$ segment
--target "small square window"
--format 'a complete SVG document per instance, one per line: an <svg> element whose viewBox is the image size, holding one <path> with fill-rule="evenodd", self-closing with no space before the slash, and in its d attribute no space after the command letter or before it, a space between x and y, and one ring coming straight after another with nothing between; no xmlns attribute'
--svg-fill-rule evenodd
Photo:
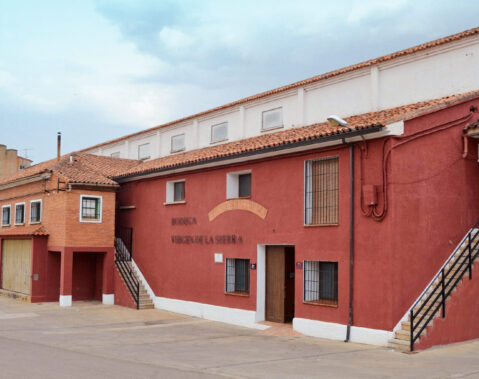
<svg viewBox="0 0 479 379"><path fill-rule="evenodd" d="M177 180L171 181L166 182L166 205L171 204L177 204L177 203L181 204L185 203L185 195L186 183L184 179Z"/></svg>
<svg viewBox="0 0 479 379"><path fill-rule="evenodd" d="M37 223L41 222L42 206L42 201L40 200L30 201L30 223Z"/></svg>
<svg viewBox="0 0 479 379"><path fill-rule="evenodd" d="M7 206L2 206L2 225L5 226L6 226L10 225L11 221L11 206L9 205L5 205Z"/></svg>
<svg viewBox="0 0 479 379"><path fill-rule="evenodd" d="M93 196L89 196L81 195L81 217L80 221L85 222L101 222L101 214L102 210L101 197Z"/></svg>
<svg viewBox="0 0 479 379"><path fill-rule="evenodd" d="M229 123L225 122L220 124L214 125L211 128L211 143L214 143L227 140L228 138L228 124Z"/></svg>
<svg viewBox="0 0 479 379"><path fill-rule="evenodd" d="M262 130L267 130L279 128L283 127L282 107L262 112Z"/></svg>
<svg viewBox="0 0 479 379"><path fill-rule="evenodd" d="M315 303L325 305L337 305L338 301L338 262L304 261L304 302Z"/></svg>
<svg viewBox="0 0 479 379"><path fill-rule="evenodd" d="M242 174L238 176L238 187L239 197L250 197L251 195L251 173L246 173L248 174Z"/></svg>
<svg viewBox="0 0 479 379"><path fill-rule="evenodd" d="M185 183L184 181L182 182L175 182L174 185L174 201L184 201L185 199Z"/></svg>
<svg viewBox="0 0 479 379"><path fill-rule="evenodd" d="M25 203L18 203L20 204L15 204L15 224L20 225L24 224L25 222Z"/></svg>
<svg viewBox="0 0 479 379"><path fill-rule="evenodd" d="M112 152L110 156L113 158L120 158L120 152L114 152L113 154Z"/></svg>
<svg viewBox="0 0 479 379"><path fill-rule="evenodd" d="M245 294L249 294L249 259L226 258L226 262L225 285L225 292L228 293Z"/></svg>
<svg viewBox="0 0 479 379"><path fill-rule="evenodd" d="M185 134L179 134L181 135L172 136L171 139L171 152L177 152L185 150Z"/></svg>
<svg viewBox="0 0 479 379"><path fill-rule="evenodd" d="M148 143L144 143L146 144L139 145L138 148L138 159L141 160L149 159L150 157L150 144Z"/></svg>

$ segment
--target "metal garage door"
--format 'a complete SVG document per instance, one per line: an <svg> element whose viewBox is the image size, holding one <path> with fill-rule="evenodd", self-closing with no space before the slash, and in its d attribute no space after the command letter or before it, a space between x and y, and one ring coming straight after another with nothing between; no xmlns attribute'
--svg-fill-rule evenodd
<svg viewBox="0 0 479 379"><path fill-rule="evenodd" d="M9 290L29 295L30 295L31 281L31 268L32 246L32 240L3 240L2 259L2 289Z"/></svg>

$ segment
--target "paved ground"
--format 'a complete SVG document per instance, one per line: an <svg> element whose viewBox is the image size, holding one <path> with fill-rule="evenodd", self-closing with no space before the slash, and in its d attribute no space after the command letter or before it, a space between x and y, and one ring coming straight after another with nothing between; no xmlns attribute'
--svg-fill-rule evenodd
<svg viewBox="0 0 479 379"><path fill-rule="evenodd" d="M278 334L228 325L156 310L139 311L91 303L75 303L72 308L61 309L55 304L28 304L0 296L0 378L138 378L269 377L273 378L310 377L339 378L378 378L397 377L420 378L479 378L479 340L447 347L433 349L413 355L407 355L383 348L304 337L282 331Z"/></svg>

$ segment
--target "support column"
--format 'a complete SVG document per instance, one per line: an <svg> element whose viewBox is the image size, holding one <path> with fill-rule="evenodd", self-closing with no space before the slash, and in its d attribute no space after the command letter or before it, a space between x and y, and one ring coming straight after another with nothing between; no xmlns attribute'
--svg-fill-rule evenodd
<svg viewBox="0 0 479 379"><path fill-rule="evenodd" d="M72 306L72 290L73 268L73 250L69 248L65 248L61 253L61 260L60 283L60 293L59 302L60 306Z"/></svg>
<svg viewBox="0 0 479 379"><path fill-rule="evenodd" d="M106 305L114 305L114 276L113 276L115 268L114 265L114 248L109 248L105 253L103 262L102 285L102 303Z"/></svg>

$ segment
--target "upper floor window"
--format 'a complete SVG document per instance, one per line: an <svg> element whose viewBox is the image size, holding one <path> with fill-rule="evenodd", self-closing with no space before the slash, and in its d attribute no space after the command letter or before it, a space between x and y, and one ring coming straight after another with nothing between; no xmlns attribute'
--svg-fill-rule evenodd
<svg viewBox="0 0 479 379"><path fill-rule="evenodd" d="M149 159L150 157L150 143L146 143L138 146L138 159L141 160Z"/></svg>
<svg viewBox="0 0 479 379"><path fill-rule="evenodd" d="M80 222L101 222L102 218L102 196L82 195L80 197Z"/></svg>
<svg viewBox="0 0 479 379"><path fill-rule="evenodd" d="M185 150L185 134L179 134L181 135L172 136L171 139L171 152L177 152Z"/></svg>
<svg viewBox="0 0 479 379"><path fill-rule="evenodd" d="M113 154L112 152L110 156L113 158L120 158L120 152L114 152ZM139 159L141 159L140 157Z"/></svg>
<svg viewBox="0 0 479 379"><path fill-rule="evenodd" d="M229 123L225 122L220 124L214 125L211 128L211 143L214 143L227 140L228 138L228 124Z"/></svg>
<svg viewBox="0 0 479 379"><path fill-rule="evenodd" d="M262 130L269 130L283 127L283 121L282 108L280 107L278 108L277 108L265 111L262 114Z"/></svg>
<svg viewBox="0 0 479 379"><path fill-rule="evenodd" d="M166 184L166 204L181 203L185 203L185 189L186 187L184 178L180 180L172 181L168 181Z"/></svg>
<svg viewBox="0 0 479 379"><path fill-rule="evenodd" d="M25 222L25 203L18 203L16 204L15 205L15 224L18 225L23 225Z"/></svg>
<svg viewBox="0 0 479 379"><path fill-rule="evenodd" d="M40 200L35 200L30 202L30 223L37 223L41 222L42 208L42 201Z"/></svg>
<svg viewBox="0 0 479 379"><path fill-rule="evenodd" d="M338 225L339 185L339 162L338 157L329 157L321 159L306 161L305 170L305 225Z"/></svg>
<svg viewBox="0 0 479 379"><path fill-rule="evenodd" d="M244 170L246 171L235 172L227 174L227 199L246 197L251 197L251 170Z"/></svg>
<svg viewBox="0 0 479 379"><path fill-rule="evenodd" d="M3 206L2 207L2 224L3 226L7 226L10 225L11 221L11 206L9 205L5 205Z"/></svg>

